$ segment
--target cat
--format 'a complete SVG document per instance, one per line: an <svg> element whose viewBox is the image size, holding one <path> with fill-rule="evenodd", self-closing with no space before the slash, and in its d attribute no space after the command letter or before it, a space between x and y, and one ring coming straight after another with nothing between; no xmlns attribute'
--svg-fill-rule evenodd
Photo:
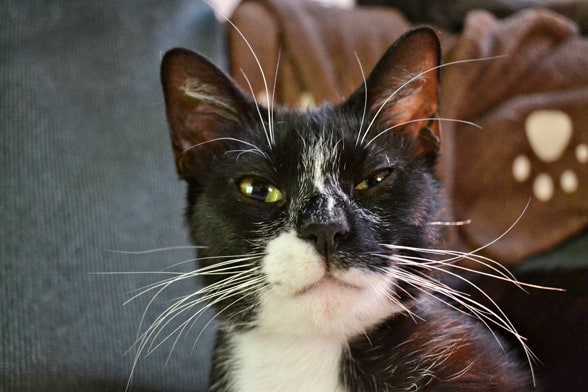
<svg viewBox="0 0 588 392"><path fill-rule="evenodd" d="M192 242L199 248L199 269L193 275L202 275L205 286L200 293L215 310L219 323L209 390L217 392L312 391L328 392L409 391L522 391L534 389L532 375L488 327L487 308L480 309L438 279L444 263L455 261L454 252L440 261L434 258L443 233L439 221L443 203L440 183L434 173L440 150L439 103L440 43L434 31L424 26L406 33L388 49L363 84L343 102L306 110L261 106L239 89L231 78L200 54L179 48L168 51L162 60L161 77L177 173L187 184L186 218ZM508 329L508 322L499 318L498 323Z"/></svg>

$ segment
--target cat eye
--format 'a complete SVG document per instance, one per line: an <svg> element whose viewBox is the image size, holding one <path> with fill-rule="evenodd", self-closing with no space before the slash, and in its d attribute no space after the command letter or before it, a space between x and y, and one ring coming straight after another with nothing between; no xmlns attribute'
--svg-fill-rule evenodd
<svg viewBox="0 0 588 392"><path fill-rule="evenodd" d="M381 183L391 174L392 170L390 169L386 169L377 172L357 184L354 189L358 191L362 191L367 190L373 188Z"/></svg>
<svg viewBox="0 0 588 392"><path fill-rule="evenodd" d="M252 199L269 204L278 202L283 200L283 195L281 191L272 185L260 180L253 178L244 178L239 183L239 188L242 194Z"/></svg>

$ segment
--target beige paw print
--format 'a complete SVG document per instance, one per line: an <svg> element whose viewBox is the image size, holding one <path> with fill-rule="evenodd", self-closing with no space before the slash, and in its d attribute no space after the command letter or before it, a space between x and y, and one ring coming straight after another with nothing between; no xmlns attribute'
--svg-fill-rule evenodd
<svg viewBox="0 0 588 392"><path fill-rule="evenodd" d="M526 136L537 158L547 163L554 162L561 158L569 145L573 132L573 127L571 119L566 113L556 110L540 110L532 112L526 119L525 124ZM539 173L533 180L533 194L538 200L546 202L552 199L558 185L566 194L571 194L577 191L579 186L579 181L574 169L566 169L557 180L547 173ZM525 182L531 178L531 161L526 155L522 154L515 158L512 165L512 173L515 180L519 182ZM575 152L576 160L582 164L588 163L588 144L583 143L576 145Z"/></svg>
<svg viewBox="0 0 588 392"><path fill-rule="evenodd" d="M302 92L298 98L298 107L303 110L311 108L318 106L317 105L316 101L312 93L308 92ZM255 97L257 103L265 107L270 107L274 102L270 98L268 94L264 92L259 92Z"/></svg>

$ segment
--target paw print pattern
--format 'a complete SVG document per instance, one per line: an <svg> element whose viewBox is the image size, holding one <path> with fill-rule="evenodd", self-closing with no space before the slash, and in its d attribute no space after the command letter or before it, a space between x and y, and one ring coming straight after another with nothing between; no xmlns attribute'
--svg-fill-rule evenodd
<svg viewBox="0 0 588 392"><path fill-rule="evenodd" d="M525 132L529 143L536 157L546 163L552 163L560 159L568 147L573 133L573 125L569 116L564 112L556 110L539 110L532 112L525 120ZM564 170L557 182L549 173L539 173L533 180L533 194L537 200L545 202L553 199L557 185L564 193L571 194L577 191L580 185L575 171L571 168ZM512 175L517 182L525 182L530 179L532 172L531 160L527 155L521 154L515 158L512 164ZM588 144L580 143L575 148L576 161L580 164L588 164Z"/></svg>

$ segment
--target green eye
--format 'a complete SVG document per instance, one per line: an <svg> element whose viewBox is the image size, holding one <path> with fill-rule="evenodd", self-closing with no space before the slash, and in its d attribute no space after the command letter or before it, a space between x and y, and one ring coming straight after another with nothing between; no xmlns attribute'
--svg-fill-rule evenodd
<svg viewBox="0 0 588 392"><path fill-rule="evenodd" d="M391 169L385 169L387 170L382 170L374 174L360 182L355 186L355 190L360 191L370 189L378 185L386 179L391 173Z"/></svg>
<svg viewBox="0 0 588 392"><path fill-rule="evenodd" d="M255 200L270 204L283 200L283 195L280 190L273 186L260 180L252 178L246 178L241 180L239 184L239 188L242 194L246 196Z"/></svg>

